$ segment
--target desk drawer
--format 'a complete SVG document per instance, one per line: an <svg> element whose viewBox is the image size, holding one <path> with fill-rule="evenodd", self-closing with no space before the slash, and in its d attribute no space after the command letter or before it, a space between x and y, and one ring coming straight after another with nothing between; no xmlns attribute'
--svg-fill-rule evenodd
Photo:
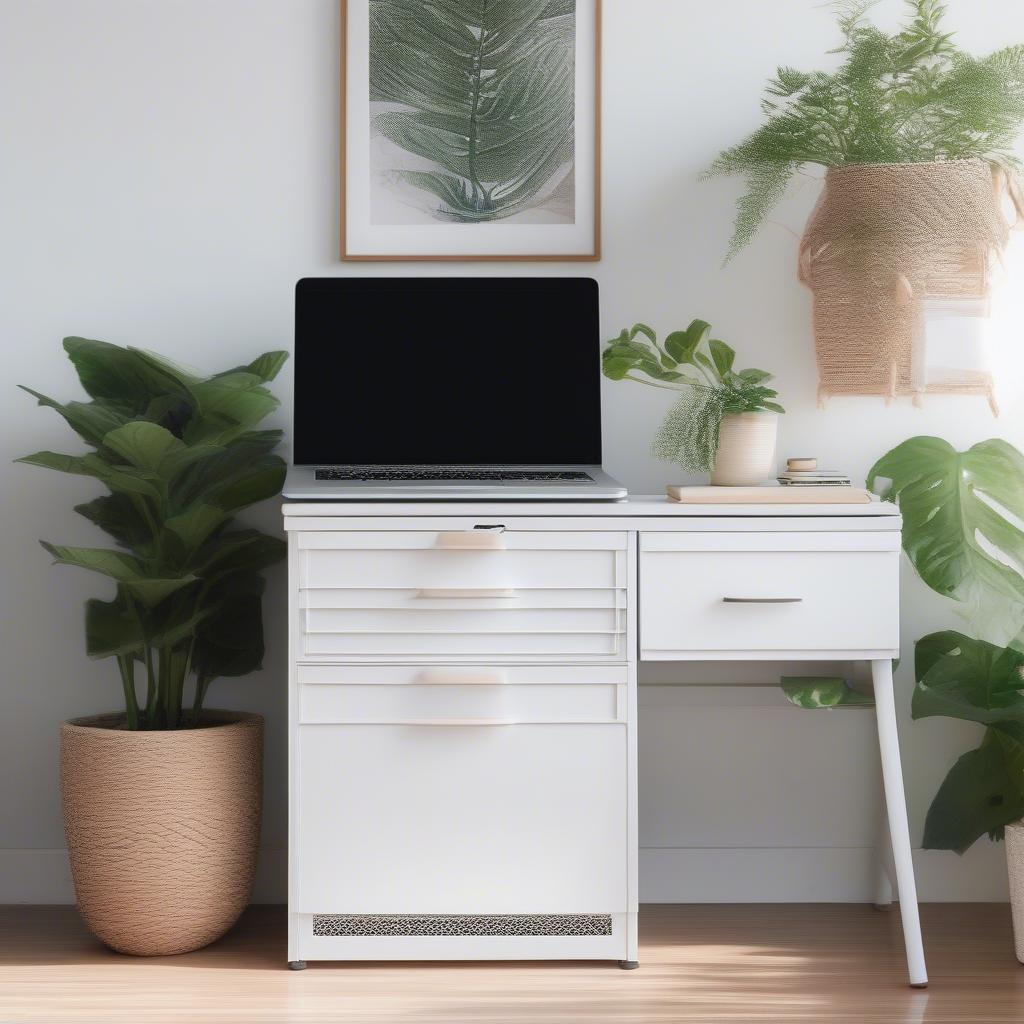
<svg viewBox="0 0 1024 1024"><path fill-rule="evenodd" d="M601 666L581 667L526 665L499 667L460 664L452 666L352 665L347 666L307 665L298 666L300 724L368 724L445 725L469 727L475 724L496 726L527 723L620 723L625 721L627 675L625 666Z"/></svg>
<svg viewBox="0 0 1024 1024"><path fill-rule="evenodd" d="M898 649L899 533L727 534L643 534L640 545L640 656L649 660L712 657L728 652L736 657L776 654L875 651Z"/></svg>
<svg viewBox="0 0 1024 1024"><path fill-rule="evenodd" d="M514 531L498 535L417 531L373 532L302 533L299 539L299 651L306 660L350 658L567 658L622 660L625 626L625 533Z"/></svg>
<svg viewBox="0 0 1024 1024"><path fill-rule="evenodd" d="M627 910L627 735L625 725L528 725L460 727L429 725L306 725L298 728L297 905L295 911L322 914L424 914L615 913Z"/></svg>

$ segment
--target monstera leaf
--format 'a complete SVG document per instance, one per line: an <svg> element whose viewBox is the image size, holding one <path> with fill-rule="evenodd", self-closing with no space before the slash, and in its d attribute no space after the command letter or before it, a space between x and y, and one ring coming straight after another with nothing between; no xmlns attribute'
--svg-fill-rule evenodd
<svg viewBox="0 0 1024 1024"><path fill-rule="evenodd" d="M946 777L927 812L923 848L954 850L961 854L985 833L999 838L1005 825L1024 817L1024 727L1019 723L1003 723L988 729L981 745L959 758Z"/></svg>
<svg viewBox="0 0 1024 1024"><path fill-rule="evenodd" d="M376 115L373 125L381 135L416 158L417 167L397 168L391 177L432 196L431 213L439 219L463 223L493 221L541 204L559 189L569 192L573 166L575 0L370 0L370 99L389 107Z"/></svg>
<svg viewBox="0 0 1024 1024"><path fill-rule="evenodd" d="M939 593L962 601L973 586L982 584L1015 601L1024 601L1024 578L1014 565L1024 563L1024 534L1018 524L1024 517L1024 457L1015 447L997 438L984 441L961 453L939 437L915 437L896 447L877 462L868 475L868 487L899 505L903 518L903 547L923 581ZM890 482L879 489L875 486L882 478Z"/></svg>
<svg viewBox="0 0 1024 1024"><path fill-rule="evenodd" d="M921 638L916 647L915 670L917 681L911 710L915 719L936 716L950 717L986 724L1011 720L1024 723L1024 654L1011 648L1004 648L952 631L944 631Z"/></svg>
<svg viewBox="0 0 1024 1024"><path fill-rule="evenodd" d="M784 694L791 703L802 709L822 709L842 707L871 707L875 704L872 697L850 687L846 680L841 678L783 677L781 683Z"/></svg>

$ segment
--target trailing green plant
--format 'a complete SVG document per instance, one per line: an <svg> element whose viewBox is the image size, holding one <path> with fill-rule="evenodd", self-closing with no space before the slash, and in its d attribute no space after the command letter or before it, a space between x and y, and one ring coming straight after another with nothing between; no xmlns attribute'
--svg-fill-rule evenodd
<svg viewBox="0 0 1024 1024"><path fill-rule="evenodd" d="M1024 455L1002 439L986 440L961 453L937 437L914 437L883 456L869 472L868 486L899 505L903 518L903 548L919 576L932 589L961 603L974 623L974 632L989 634L989 640L946 629L921 638L915 646L915 687L911 709L914 719L939 716L974 722L987 727L981 744L954 763L926 814L924 848L964 851L984 834L1000 839L1006 825L1024 817L1024 644L1021 632L1024 609Z"/></svg>
<svg viewBox="0 0 1024 1024"><path fill-rule="evenodd" d="M795 174L808 164L834 168L852 164L910 163L975 158L1006 166L1017 165L1012 149L1024 119L1024 45L1015 45L978 59L959 49L942 23L947 6L937 0L907 0L909 16L897 33L889 35L868 21L866 15L877 0L844 0L834 3L843 40L836 51L843 58L837 70L805 72L782 66L768 85L761 105L766 121L743 142L720 153L705 175L738 174L746 178L747 191L739 201L728 260L750 241Z"/></svg>
<svg viewBox="0 0 1024 1024"><path fill-rule="evenodd" d="M723 341L711 337L711 326L703 320L693 320L686 330L670 332L661 343L650 327L640 322L607 343L601 356L604 375L613 380L629 380L678 392L681 396L668 414L653 442L652 452L659 458L676 463L692 473L709 472L713 467L718 445L719 427L723 416L730 413L770 411L783 414L784 408L774 400L778 393L766 385L773 375L761 369L734 370L736 352Z"/></svg>
<svg viewBox="0 0 1024 1024"><path fill-rule="evenodd" d="M233 523L235 512L280 493L286 466L275 451L283 432L253 429L280 404L265 385L277 375L288 353L270 351L251 362L204 378L145 351L70 336L63 344L91 401L62 403L25 387L41 404L57 411L91 450L82 456L41 451L17 461L97 480L111 492L75 507L75 511L110 535L117 548L73 547L41 542L58 564L75 565L105 575L116 583L113 600L88 599L84 626L89 657L116 659L123 689L128 729L174 729L197 724L211 682L218 677L243 675L260 668L264 649L261 612L262 570L282 558L287 548L281 539ZM141 702L136 691L136 665L141 665L146 690ZM194 683L191 711L182 713L187 681Z"/></svg>

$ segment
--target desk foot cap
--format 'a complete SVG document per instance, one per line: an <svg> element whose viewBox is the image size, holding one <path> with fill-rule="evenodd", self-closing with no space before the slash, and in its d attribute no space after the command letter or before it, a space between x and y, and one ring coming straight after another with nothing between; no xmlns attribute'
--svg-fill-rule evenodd
<svg viewBox="0 0 1024 1024"><path fill-rule="evenodd" d="M295 960L293 961L289 961L288 968L293 971L298 971L305 970L307 966L306 960Z"/></svg>
<svg viewBox="0 0 1024 1024"><path fill-rule="evenodd" d="M623 970L634 970L639 968L639 962L634 960L618 960L618 966Z"/></svg>
<svg viewBox="0 0 1024 1024"><path fill-rule="evenodd" d="M928 981L924 981L922 982L911 982L909 987L916 989L924 989L928 988Z"/></svg>

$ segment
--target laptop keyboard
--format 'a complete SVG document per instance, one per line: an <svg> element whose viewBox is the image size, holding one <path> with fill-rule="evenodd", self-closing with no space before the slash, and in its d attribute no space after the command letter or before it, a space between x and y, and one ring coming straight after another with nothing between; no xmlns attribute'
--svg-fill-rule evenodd
<svg viewBox="0 0 1024 1024"><path fill-rule="evenodd" d="M498 470L393 468L385 469L328 467L315 469L315 480L322 481L384 482L424 481L429 482L502 482L591 481L592 477L584 471L536 471Z"/></svg>

